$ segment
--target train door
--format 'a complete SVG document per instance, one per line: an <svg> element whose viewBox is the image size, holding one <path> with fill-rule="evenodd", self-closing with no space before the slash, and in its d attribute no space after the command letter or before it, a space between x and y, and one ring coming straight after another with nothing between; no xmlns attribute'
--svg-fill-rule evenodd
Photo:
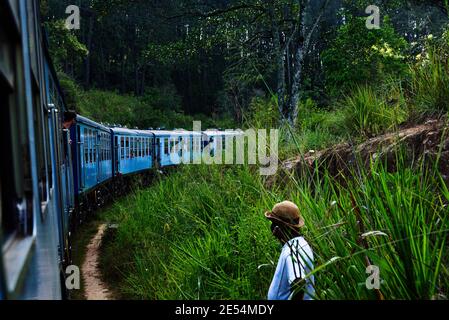
<svg viewBox="0 0 449 320"><path fill-rule="evenodd" d="M76 125L76 141L71 142L76 144L75 146L77 159L77 167L76 174L77 172L75 179L77 179L78 183L78 193L81 189L82 190L84 182L84 178L82 174L82 162L84 158L84 152L83 141L84 137L82 135L81 131L81 127L78 125Z"/></svg>
<svg viewBox="0 0 449 320"><path fill-rule="evenodd" d="M117 135L114 135L114 146L113 150L114 154L114 177L119 171L119 165L120 149L119 140Z"/></svg>
<svg viewBox="0 0 449 320"><path fill-rule="evenodd" d="M159 138L155 139L153 139L153 144L154 156L156 163L155 167L157 166L158 168L161 164L161 139Z"/></svg>
<svg viewBox="0 0 449 320"><path fill-rule="evenodd" d="M194 140L195 138L192 134L190 137L189 147L190 151L190 163L193 164L194 156Z"/></svg>
<svg viewBox="0 0 449 320"><path fill-rule="evenodd" d="M95 130L94 138L95 137L94 145L96 156L96 169L97 167L96 174L96 180L98 184L101 180L102 173L101 162L101 143L102 145L101 133L99 130Z"/></svg>

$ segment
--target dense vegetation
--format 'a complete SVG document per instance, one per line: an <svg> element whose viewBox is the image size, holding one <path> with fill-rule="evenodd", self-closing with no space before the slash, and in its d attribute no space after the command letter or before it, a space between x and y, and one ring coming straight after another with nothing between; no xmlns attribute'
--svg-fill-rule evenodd
<svg viewBox="0 0 449 320"><path fill-rule="evenodd" d="M69 104L83 114L99 121L141 127L191 128L192 119L204 121L203 127L229 127L280 128L280 159L331 146L342 141L359 142L406 125L411 126L431 117L446 117L449 107L449 41L447 1L359 1L214 0L205 2L188 0L164 1L112 1L80 0L83 17L81 31L67 31L61 22L67 2L46 0L43 7L52 51ZM381 268L382 294L388 299L445 298L449 293L447 242L449 192L435 163L403 162L404 151L398 151L396 171L387 171L385 163L378 161L344 181L336 181L331 175L292 178L282 185L267 186L254 168L247 166L187 166L112 206L101 218L119 225L113 240L104 247L103 267L108 279L118 284L122 297L160 299L260 299L266 296L279 250L262 213L279 200L290 199L297 203L306 220L305 237L310 241L316 255L317 299L376 299L376 292L365 289L365 262L367 257ZM381 29L366 29L365 7L374 3L381 7Z"/></svg>
<svg viewBox="0 0 449 320"><path fill-rule="evenodd" d="M288 179L287 183L267 187L256 169L248 167L187 166L158 182L152 188L137 191L130 197L114 205L103 218L120 224L113 241L105 245L103 262L107 278L118 282L122 297L145 299L264 299L272 277L279 249L262 214L280 200L290 199L297 203L306 220L305 236L310 242L316 255L316 268L313 273L317 280L316 299L378 299L380 293L366 288L366 258L380 268L382 282L380 292L385 299L439 299L447 297L449 290L448 256L445 251L449 222L447 214L449 191L435 163L421 161L404 162L404 158L412 156L399 148L396 154L397 168L392 172L387 170L384 162L376 160L367 168L343 181L337 181L329 175ZM409 76L403 81L385 81L381 89L366 85L356 87L335 110L321 110L309 99L300 106L299 129L291 139L289 130L283 128L281 157L331 145L348 138L361 140L395 128L405 121L418 122L423 115L442 114L448 112L448 34L438 38L429 37L422 54L403 71ZM269 126L277 122L276 99L261 99L254 99L249 108L251 116L247 120L249 126Z"/></svg>
<svg viewBox="0 0 449 320"><path fill-rule="evenodd" d="M449 224L446 206L449 200L449 191L437 172L433 171L423 174L416 174L415 169L402 164L396 173L388 173L382 163L374 163L371 168L358 178L344 186L329 176L311 183L293 180L288 184L267 189L259 175L248 167L221 168L216 166L186 167L147 190L138 191L132 196L114 205L103 218L120 224L118 230L112 241L104 249L103 266L106 278L118 288L123 298L154 299L264 299L274 271L279 249L263 213L280 200L289 199L297 203L306 220L305 237L310 241L315 253L316 299L376 299L376 291L366 289L366 256L375 265L380 266L382 283L381 292L386 299L429 299L447 296L449 288L448 257L445 251ZM357 223L361 216L364 229Z"/></svg>
<svg viewBox="0 0 449 320"><path fill-rule="evenodd" d="M355 86L372 86L378 90L386 82L402 81L410 78L409 65L416 63L416 56L427 57L422 54L429 34L439 39L447 22L447 2L422 0L406 1L325 0L313 1L306 0L294 1L278 0L267 3L263 1L215 0L206 2L189 0L163 1L136 1L122 0L112 1L80 0L76 3L81 7L81 30L64 29L65 10L70 1L45 0L41 6L49 36L52 56L60 71L79 84L78 90L85 99L78 100L78 110L100 121L127 123L132 126L147 127L171 126L179 123L183 115L203 114L214 119L234 119L234 126L241 126L250 115L253 101L263 99L276 102L274 111L277 122L299 128L300 106L308 101L322 109L336 108L344 99L343 95L351 95ZM142 105L129 116L129 107L119 111L115 107L102 109L100 115L107 114L106 119L101 118L90 101L100 98L108 105L109 99L116 100L116 93L124 96L123 105ZM365 25L366 17L365 8L373 3L380 6L381 28L368 30ZM158 116L162 113L171 119Z"/></svg>

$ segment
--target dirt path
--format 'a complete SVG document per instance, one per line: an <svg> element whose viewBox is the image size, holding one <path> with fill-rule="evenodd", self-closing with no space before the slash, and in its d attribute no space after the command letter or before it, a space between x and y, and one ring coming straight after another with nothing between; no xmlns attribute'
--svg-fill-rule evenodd
<svg viewBox="0 0 449 320"><path fill-rule="evenodd" d="M106 229L106 224L100 225L96 234L91 240L87 247L86 256L85 260L82 267L82 276L84 281L85 291L85 298L88 300L111 300L111 294L105 283L101 280L101 272L99 267L100 251L101 242Z"/></svg>

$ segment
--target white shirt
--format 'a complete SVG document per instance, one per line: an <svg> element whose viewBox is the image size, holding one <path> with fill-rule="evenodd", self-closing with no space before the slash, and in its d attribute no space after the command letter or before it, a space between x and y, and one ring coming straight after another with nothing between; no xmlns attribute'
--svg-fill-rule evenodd
<svg viewBox="0 0 449 320"><path fill-rule="evenodd" d="M298 237L291 240L284 245L278 262L277 266L268 294L268 300L289 300L291 297L291 286L292 282L299 278L304 279L306 275L313 270L313 252L306 240L302 237ZM304 294L304 300L312 300L315 292L314 289L314 275L306 279L306 284Z"/></svg>

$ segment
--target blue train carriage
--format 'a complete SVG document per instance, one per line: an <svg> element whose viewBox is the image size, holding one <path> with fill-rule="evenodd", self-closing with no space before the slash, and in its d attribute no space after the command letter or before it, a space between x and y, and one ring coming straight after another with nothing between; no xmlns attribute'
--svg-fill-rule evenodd
<svg viewBox="0 0 449 320"><path fill-rule="evenodd" d="M161 130L149 130L149 132L153 134L155 138L155 161L158 168L166 167L175 165L170 156L170 152L175 149L175 145L180 142L178 137L173 138L173 131Z"/></svg>
<svg viewBox="0 0 449 320"><path fill-rule="evenodd" d="M201 140L202 136L200 132L187 131L183 129L180 129L173 131L172 136L174 157L171 159L177 164L191 164L201 160Z"/></svg>
<svg viewBox="0 0 449 320"><path fill-rule="evenodd" d="M114 137L114 172L114 176L124 176L141 172L152 169L153 165L154 146L155 136L150 131L126 129L127 128L113 128L112 130Z"/></svg>
<svg viewBox="0 0 449 320"><path fill-rule="evenodd" d="M4 156L0 172L0 299L58 299L62 297L64 277L64 266L69 263L66 219L73 205L69 190L60 187L66 183L70 184L71 174L67 174L67 170L71 165L70 159L64 157L69 137L62 127L62 115L65 110L65 104L50 60L45 41L40 26L38 1L31 0L23 1L0 1L0 40L2 55L0 62L0 104L2 108L0 140Z"/></svg>
<svg viewBox="0 0 449 320"><path fill-rule="evenodd" d="M210 156L214 157L217 152L221 152L224 141L224 132L216 129L209 129L207 130L202 132L202 148L204 153L204 150L208 151Z"/></svg>
<svg viewBox="0 0 449 320"><path fill-rule="evenodd" d="M208 152L211 157L213 157L218 154L218 153L222 155L222 163L225 163L227 154L225 153L227 152L231 153L229 155L230 159L234 159L235 156L236 138L243 133L238 130L225 130L209 129L202 132L202 144L203 152Z"/></svg>
<svg viewBox="0 0 449 320"><path fill-rule="evenodd" d="M113 175L112 156L113 151L112 144L112 133L110 128L79 115L76 116L76 125L71 127L70 134L72 146L73 176L76 177L74 184L74 192L77 197L77 201L79 212L77 224L81 223L85 219L85 215L91 212L105 203L109 195L108 182L112 179Z"/></svg>
<svg viewBox="0 0 449 320"><path fill-rule="evenodd" d="M155 135L155 157L158 168L167 167L178 165L182 163L186 164L193 163L201 160L201 133L179 129L171 131L163 130L154 130L148 131Z"/></svg>

